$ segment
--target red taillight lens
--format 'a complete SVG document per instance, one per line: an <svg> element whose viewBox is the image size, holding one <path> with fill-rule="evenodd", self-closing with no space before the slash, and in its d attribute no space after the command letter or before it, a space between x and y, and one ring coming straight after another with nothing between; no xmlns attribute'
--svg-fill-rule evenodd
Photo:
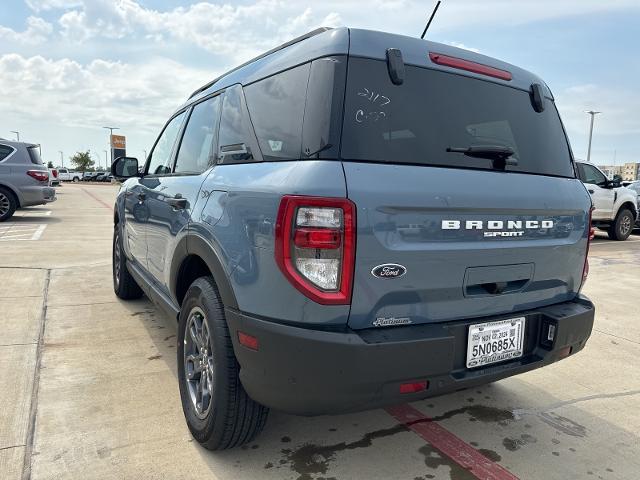
<svg viewBox="0 0 640 480"><path fill-rule="evenodd" d="M405 383L401 384L399 390L401 394L415 393L426 390L428 386L428 381L419 381L417 382Z"/></svg>
<svg viewBox="0 0 640 480"><path fill-rule="evenodd" d="M475 62L466 60L437 53L430 52L429 57L432 62L441 65L464 70L497 78L509 81L512 79L512 74L508 71L499 69Z"/></svg>
<svg viewBox="0 0 640 480"><path fill-rule="evenodd" d="M341 198L308 197L304 196L284 196L280 205L276 227L276 262L287 279L300 291L308 297L320 304L346 304L350 303L355 255L355 206L351 201Z"/></svg>
<svg viewBox="0 0 640 480"><path fill-rule="evenodd" d="M52 169L51 172L54 178L58 178L58 171L56 169Z"/></svg>
<svg viewBox="0 0 640 480"><path fill-rule="evenodd" d="M589 267L588 256L590 244L593 239L594 239L595 235L595 229L592 224L592 216L593 206L589 212L588 236L586 252L585 253L585 259L583 268L582 281L580 288L580 291L585 283L587 279L589 272Z"/></svg>
<svg viewBox="0 0 640 480"><path fill-rule="evenodd" d="M41 171L35 170L30 170L25 173L38 181L43 182L47 181L49 180L49 176L48 172Z"/></svg>
<svg viewBox="0 0 640 480"><path fill-rule="evenodd" d="M259 350L259 342L257 338L240 331L238 331L238 340L240 344L252 350L257 351Z"/></svg>
<svg viewBox="0 0 640 480"><path fill-rule="evenodd" d="M323 228L312 229L308 228L300 228L295 230L294 239L294 243L296 247L303 248L334 249L340 248L342 235L341 231L337 229Z"/></svg>

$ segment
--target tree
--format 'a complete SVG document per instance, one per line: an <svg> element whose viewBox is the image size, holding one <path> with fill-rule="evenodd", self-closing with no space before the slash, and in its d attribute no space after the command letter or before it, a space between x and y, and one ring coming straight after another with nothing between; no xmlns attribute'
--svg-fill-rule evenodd
<svg viewBox="0 0 640 480"><path fill-rule="evenodd" d="M71 163L74 165L76 170L85 171L91 169L95 163L91 158L89 150L85 152L76 152L70 159Z"/></svg>
<svg viewBox="0 0 640 480"><path fill-rule="evenodd" d="M50 160L47 164L47 168L52 169L54 168L54 166L52 162Z"/></svg>

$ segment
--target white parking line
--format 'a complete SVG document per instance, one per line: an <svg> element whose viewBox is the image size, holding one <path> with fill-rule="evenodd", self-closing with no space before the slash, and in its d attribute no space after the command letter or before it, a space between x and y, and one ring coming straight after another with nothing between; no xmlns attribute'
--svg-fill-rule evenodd
<svg viewBox="0 0 640 480"><path fill-rule="evenodd" d="M38 210L34 211L28 210L23 210L18 213L15 214L16 217L32 217L45 216L49 216L53 213L52 212L51 210Z"/></svg>
<svg viewBox="0 0 640 480"><path fill-rule="evenodd" d="M40 239L47 225L45 224L12 224L12 225L0 227L0 241L35 241Z"/></svg>
<svg viewBox="0 0 640 480"><path fill-rule="evenodd" d="M621 246L630 243L636 243L640 242L640 240L628 240L620 242L615 241L611 241L607 242L607 241L591 243L591 247L593 247L601 245L616 245Z"/></svg>

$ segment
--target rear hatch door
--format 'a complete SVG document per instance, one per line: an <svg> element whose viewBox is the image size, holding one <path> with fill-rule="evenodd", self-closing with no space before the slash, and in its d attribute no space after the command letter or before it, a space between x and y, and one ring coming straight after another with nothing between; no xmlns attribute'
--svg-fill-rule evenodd
<svg viewBox="0 0 640 480"><path fill-rule="evenodd" d="M547 97L543 112L535 112L528 92L494 82L436 70L407 65L405 82L398 86L391 83L385 61L350 57L349 64L341 152L349 197L357 206L357 242L354 286L349 325L353 328L439 322L503 314L569 300L575 296L581 285L587 241L589 198L582 184L575 177L568 144L553 101ZM447 147L464 148L481 145L496 145L511 149L513 165L496 166L494 159L447 152Z"/></svg>

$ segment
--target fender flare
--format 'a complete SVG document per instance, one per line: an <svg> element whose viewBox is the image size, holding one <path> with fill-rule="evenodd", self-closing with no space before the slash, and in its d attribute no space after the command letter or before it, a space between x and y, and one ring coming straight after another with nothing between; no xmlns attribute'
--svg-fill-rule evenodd
<svg viewBox="0 0 640 480"><path fill-rule="evenodd" d="M177 300L177 282L181 267L185 259L191 255L195 255L202 259L207 266L213 277L225 307L238 308L237 300L231 284L228 272L220 258L221 257L214 245L199 234L189 232L181 238L176 247L172 261L170 275L171 294L174 300Z"/></svg>

